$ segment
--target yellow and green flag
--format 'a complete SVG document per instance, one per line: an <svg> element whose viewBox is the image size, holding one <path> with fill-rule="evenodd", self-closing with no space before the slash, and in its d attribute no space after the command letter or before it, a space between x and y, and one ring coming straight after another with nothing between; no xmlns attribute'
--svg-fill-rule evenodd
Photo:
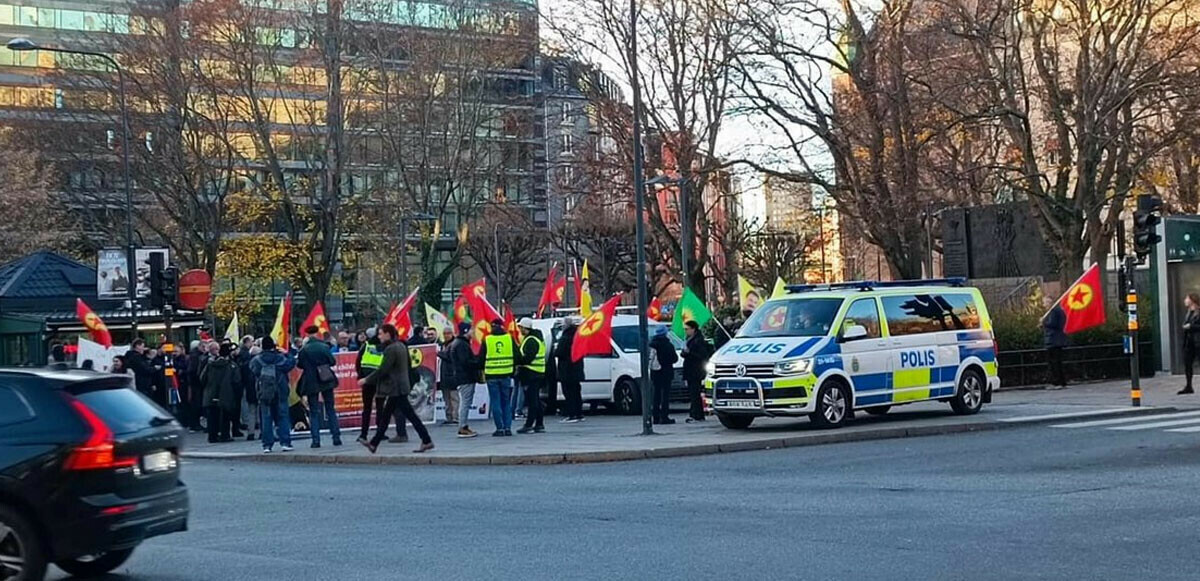
<svg viewBox="0 0 1200 581"><path fill-rule="evenodd" d="M672 329L675 334L681 338L686 337L684 330L685 321L693 320L702 327L712 319L713 314L701 299L689 289L685 289L675 308Z"/></svg>
<svg viewBox="0 0 1200 581"><path fill-rule="evenodd" d="M787 291L786 289L787 283L785 283L781 277L777 277L777 280L774 287L772 294L770 298L773 299L779 298L786 295Z"/></svg>

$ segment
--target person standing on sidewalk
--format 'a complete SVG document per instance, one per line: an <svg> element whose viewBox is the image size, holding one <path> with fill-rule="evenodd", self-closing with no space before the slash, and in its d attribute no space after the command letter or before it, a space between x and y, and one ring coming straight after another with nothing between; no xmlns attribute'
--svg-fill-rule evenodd
<svg viewBox="0 0 1200 581"><path fill-rule="evenodd" d="M320 431L323 423L328 425L334 446L342 446L340 430L335 405L333 392L337 385L337 379L333 372L336 362L329 345L321 340L318 327L312 324L304 331L309 336L297 358L297 366L302 371L298 386L298 394L307 398L312 443L310 448L320 448L321 442Z"/></svg>
<svg viewBox="0 0 1200 581"><path fill-rule="evenodd" d="M512 379L515 369L515 346L512 336L505 331L502 320L497 318L492 321L491 333L486 337L480 355L481 363L488 388L491 413L496 429L492 437L512 436L511 426L513 419Z"/></svg>
<svg viewBox="0 0 1200 581"><path fill-rule="evenodd" d="M706 373L706 366L713 353L713 348L706 340L698 324L693 320L687 320L684 325L687 338L683 354L684 363L683 368L683 377L687 385L690 405L688 423L705 420L702 397L703 383Z"/></svg>
<svg viewBox="0 0 1200 581"><path fill-rule="evenodd" d="M1064 350L1068 343L1068 339L1064 330L1066 322L1066 315L1061 306L1055 303L1041 320L1046 351L1049 389L1061 389L1066 387L1067 381L1063 364Z"/></svg>
<svg viewBox="0 0 1200 581"><path fill-rule="evenodd" d="M520 352L517 358L518 366L517 372L518 389L524 389L525 401L528 409L523 427L517 431L521 434L545 432L543 410L541 402L541 390L545 383L547 355L547 348L541 332L533 327L533 319L526 317L519 322L522 338Z"/></svg>
<svg viewBox="0 0 1200 581"><path fill-rule="evenodd" d="M458 325L458 334L447 348L449 355L449 363L453 370L455 380L458 382L457 390L458 408L457 406L459 429L457 434L458 438L472 438L479 435L469 428L469 418L479 376L479 370L470 343L471 323L463 322Z"/></svg>
<svg viewBox="0 0 1200 581"><path fill-rule="evenodd" d="M251 441L255 440L256 428L260 418L255 380L250 368L250 364L259 353L256 348L254 338L248 335L243 337L235 361L238 365L240 385L239 393L240 413L240 422L246 425L246 440Z"/></svg>
<svg viewBox="0 0 1200 581"><path fill-rule="evenodd" d="M356 365L356 374L358 379L363 379L367 377L380 367L384 356L378 342L376 328L372 327L366 331L365 341L360 345ZM368 435L371 422L372 407L375 406L377 414L381 412L382 401L375 398L375 385L361 385L362 408L360 432L357 442L364 444L368 442Z"/></svg>
<svg viewBox="0 0 1200 581"><path fill-rule="evenodd" d="M261 440L264 453L271 453L277 439L281 445L281 450L285 452L292 451L291 428L289 409L290 388L288 382L288 374L295 366L295 360L291 355L280 352L271 336L266 336L261 341L262 351L252 359L249 365L250 375L255 381L247 391L254 391L257 398L261 419Z"/></svg>
<svg viewBox="0 0 1200 581"><path fill-rule="evenodd" d="M232 441L230 427L239 419L233 414L236 409L235 394L235 383L240 380L235 362L231 361L232 345L227 343L219 346L218 356L209 362L202 373L202 380L204 384L204 400L207 406L208 440L211 443Z"/></svg>
<svg viewBox="0 0 1200 581"><path fill-rule="evenodd" d="M1196 293L1189 293L1185 298L1185 304L1187 311L1182 328L1183 337L1182 343L1186 383L1184 388L1178 392L1179 395L1194 394L1192 379L1193 380L1194 363L1198 355L1198 338L1200 338L1200 296Z"/></svg>
<svg viewBox="0 0 1200 581"><path fill-rule="evenodd" d="M451 349L454 339L453 334L448 328L444 334L444 340L440 343L437 356L440 361L440 376L438 380L438 390L444 402L445 418L441 425L455 425L459 424L457 411L459 404L459 398L458 387L463 383L453 362L451 355Z"/></svg>
<svg viewBox="0 0 1200 581"><path fill-rule="evenodd" d="M658 325L655 329L653 338L650 342L650 372L652 384L654 389L653 412L653 423L667 425L677 423L669 416L670 408L670 390L674 377L674 366L678 359L678 355L673 344L667 336L668 328L664 325Z"/></svg>
<svg viewBox="0 0 1200 581"><path fill-rule="evenodd" d="M584 378L584 364L582 360L573 361L571 355L572 347L577 331L579 322L577 318L573 316L565 319L565 325L554 351L557 367L558 380L561 384L565 401L563 408L563 423L575 423L583 421L581 383Z"/></svg>
<svg viewBox="0 0 1200 581"><path fill-rule="evenodd" d="M376 433L370 441L363 444L372 454L376 453L379 444L383 442L392 415L398 410L412 423L422 443L414 452L423 453L433 449L434 445L427 430L410 403L408 396L412 387L410 381L411 361L407 345L397 339L397 328L390 324L386 324L379 328L378 334L383 348L383 359L378 369L359 381L361 387L374 386L376 398L384 399L381 413L377 413L377 424Z"/></svg>

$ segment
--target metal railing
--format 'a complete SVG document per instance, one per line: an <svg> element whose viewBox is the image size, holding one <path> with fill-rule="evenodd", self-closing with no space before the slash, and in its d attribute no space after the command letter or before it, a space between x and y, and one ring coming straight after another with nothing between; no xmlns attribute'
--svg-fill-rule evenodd
<svg viewBox="0 0 1200 581"><path fill-rule="evenodd" d="M1130 374L1129 358L1124 353L1122 343L1067 347L1064 351L1064 369L1070 381L1094 381L1110 379L1129 378ZM998 356L998 371L1003 387L1027 386L1047 383L1047 358L1045 349L1001 351ZM1155 366L1153 341L1139 341L1140 366L1143 378L1153 376Z"/></svg>

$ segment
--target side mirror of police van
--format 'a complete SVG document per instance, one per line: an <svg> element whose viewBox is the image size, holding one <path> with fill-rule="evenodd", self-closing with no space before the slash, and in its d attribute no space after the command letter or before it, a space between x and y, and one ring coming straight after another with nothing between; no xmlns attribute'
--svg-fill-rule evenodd
<svg viewBox="0 0 1200 581"><path fill-rule="evenodd" d="M843 342L847 342L868 338L868 331L864 326L858 325L852 325L845 328L842 335L841 340Z"/></svg>

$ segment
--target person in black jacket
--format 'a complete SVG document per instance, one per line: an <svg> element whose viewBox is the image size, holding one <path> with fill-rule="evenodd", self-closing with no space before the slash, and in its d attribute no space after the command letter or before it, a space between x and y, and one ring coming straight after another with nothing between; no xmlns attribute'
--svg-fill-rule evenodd
<svg viewBox="0 0 1200 581"><path fill-rule="evenodd" d="M1184 388L1177 393L1180 395L1195 393L1192 384L1194 363L1198 355L1198 349L1199 345L1197 340L1200 335L1200 296L1196 293L1189 293L1184 300L1187 311L1184 322L1182 326L1183 338L1182 342L1186 383Z"/></svg>
<svg viewBox="0 0 1200 581"><path fill-rule="evenodd" d="M1049 389L1059 389L1067 387L1067 380L1063 365L1063 356L1064 350L1068 343L1068 339L1064 330L1066 322L1066 315L1060 304L1054 304L1041 320L1047 357Z"/></svg>
<svg viewBox="0 0 1200 581"><path fill-rule="evenodd" d="M524 389L525 401L528 408L524 425L517 434L544 433L544 414L541 399L541 390L545 382L546 370L546 350L542 333L534 327L532 318L526 317L520 321L519 326L522 338L517 356L517 369L516 378L520 389Z"/></svg>
<svg viewBox="0 0 1200 581"><path fill-rule="evenodd" d="M687 384L690 404L688 423L705 420L703 405L701 396L706 372L706 366L714 351L712 347L705 338L698 324L692 320L687 320L684 325L687 339L683 354L684 363L683 368L683 377Z"/></svg>
<svg viewBox="0 0 1200 581"><path fill-rule="evenodd" d="M565 326L554 350L558 380L561 384L565 401L563 409L563 423L575 423L583 420L581 384L584 379L584 361L572 361L571 356L572 347L578 328L579 320L575 317L570 317L565 320Z"/></svg>
<svg viewBox="0 0 1200 581"><path fill-rule="evenodd" d="M243 337L235 359L239 372L237 394L239 406L239 423L245 425L247 441L252 441L256 439L257 426L259 422L258 400L255 385L255 378L250 368L251 363L256 355L253 337L248 335Z"/></svg>
<svg viewBox="0 0 1200 581"><path fill-rule="evenodd" d="M147 354L148 349L143 339L139 338L133 341L131 348L124 357L125 368L133 372L135 380L135 386L138 391L155 400L154 387L154 368Z"/></svg>
<svg viewBox="0 0 1200 581"><path fill-rule="evenodd" d="M443 376L443 382L453 382L457 387L458 398L457 415L458 423L460 427L457 434L458 438L471 438L479 435L469 428L469 418L476 388L479 378L479 370L469 339L472 328L471 323L463 322L458 325L458 334L446 347L443 352L447 354L445 361L450 371L450 377Z"/></svg>
<svg viewBox="0 0 1200 581"><path fill-rule="evenodd" d="M670 392L671 384L674 378L674 366L679 358L674 345L667 336L668 328L664 325L660 325L655 328L654 336L649 345L651 350L650 357L651 380L654 388L653 413L653 423L667 425L677 423L669 416L670 408Z"/></svg>

